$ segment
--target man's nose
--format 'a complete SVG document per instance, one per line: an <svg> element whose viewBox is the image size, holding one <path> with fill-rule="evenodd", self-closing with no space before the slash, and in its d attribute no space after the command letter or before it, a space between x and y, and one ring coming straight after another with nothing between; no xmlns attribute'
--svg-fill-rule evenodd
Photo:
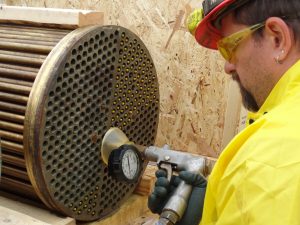
<svg viewBox="0 0 300 225"><path fill-rule="evenodd" d="M235 67L235 65L227 61L226 60L224 67L225 72L230 75L236 72Z"/></svg>

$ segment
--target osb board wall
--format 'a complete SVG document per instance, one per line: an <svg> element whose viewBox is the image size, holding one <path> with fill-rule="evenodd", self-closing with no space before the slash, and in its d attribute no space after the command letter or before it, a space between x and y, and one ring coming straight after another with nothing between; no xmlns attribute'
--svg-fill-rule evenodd
<svg viewBox="0 0 300 225"><path fill-rule="evenodd" d="M8 5L42 7L69 8L99 10L105 12L105 23L124 26L137 34L147 46L152 56L158 74L161 101L160 110L160 118L156 145L161 146L167 143L174 149L209 155L214 157L218 156L222 149L222 143L224 128L228 91L229 76L224 75L223 68L224 62L217 52L207 50L196 44L193 37L186 31L185 24L186 18L193 8L201 5L200 0L83 0L4 0L0 0L0 2Z"/></svg>

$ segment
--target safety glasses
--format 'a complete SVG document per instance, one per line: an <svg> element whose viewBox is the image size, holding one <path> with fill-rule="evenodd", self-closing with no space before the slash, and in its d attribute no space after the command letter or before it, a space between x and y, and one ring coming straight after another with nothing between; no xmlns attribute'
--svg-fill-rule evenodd
<svg viewBox="0 0 300 225"><path fill-rule="evenodd" d="M241 42L243 40L257 30L265 25L265 22L263 22L254 25L232 34L219 40L217 44L218 48L219 51L226 61L230 62L232 60L234 52L238 46Z"/></svg>

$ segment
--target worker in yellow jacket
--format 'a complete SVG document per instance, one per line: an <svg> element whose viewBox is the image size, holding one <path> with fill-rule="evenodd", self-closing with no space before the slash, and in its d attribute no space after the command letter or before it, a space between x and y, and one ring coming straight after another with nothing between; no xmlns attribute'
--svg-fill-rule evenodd
<svg viewBox="0 0 300 225"><path fill-rule="evenodd" d="M300 60L300 0L204 0L202 9L197 11L190 19L190 28L199 44L210 49L218 49L225 60L225 71L239 84L244 105L250 110L247 127L235 137L223 151L218 160L208 180L205 196L200 194L192 194L186 214L190 214L178 223L188 225L253 225L292 225L300 224ZM163 204L170 194L172 183L166 182L162 172L158 170L158 179L154 191L149 198L149 208L154 211ZM205 189L205 182L201 175L194 175L194 191L198 188ZM185 174L180 177L184 179L190 176ZM204 198L203 215L201 207Z"/></svg>

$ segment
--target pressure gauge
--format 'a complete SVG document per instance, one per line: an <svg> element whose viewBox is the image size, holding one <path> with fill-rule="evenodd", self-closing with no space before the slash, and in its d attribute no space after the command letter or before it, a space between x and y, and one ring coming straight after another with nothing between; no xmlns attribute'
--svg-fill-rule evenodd
<svg viewBox="0 0 300 225"><path fill-rule="evenodd" d="M142 170L142 158L140 152L132 145L123 145L117 149L113 150L110 154L108 161L109 176L110 175L112 176L116 179L120 181L125 181L129 183L133 183L137 181L141 174Z"/></svg>

